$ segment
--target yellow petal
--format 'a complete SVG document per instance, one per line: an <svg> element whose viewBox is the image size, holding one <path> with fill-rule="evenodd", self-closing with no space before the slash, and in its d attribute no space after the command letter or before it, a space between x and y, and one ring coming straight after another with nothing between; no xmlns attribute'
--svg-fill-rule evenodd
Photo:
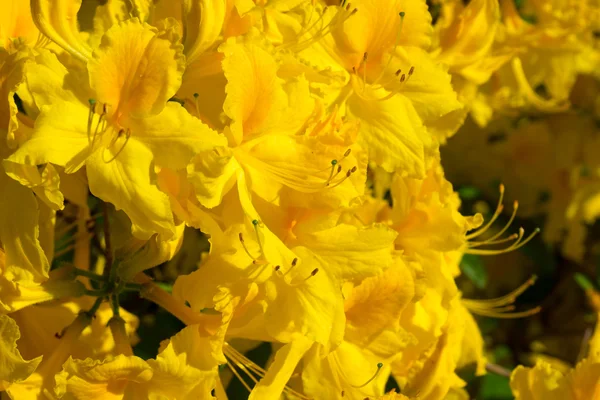
<svg viewBox="0 0 600 400"><path fill-rule="evenodd" d="M6 49L10 49L12 45L12 39L22 38L28 46L33 46L38 38L39 33L33 21L30 6L28 2L16 2L8 0L1 0L0 5L2 12L0 15L0 46Z"/></svg>
<svg viewBox="0 0 600 400"><path fill-rule="evenodd" d="M121 278L126 281L131 281L135 275L145 270L161 264L172 259L181 246L185 226L183 223L176 226L175 235L168 240L161 240L160 236L155 235L138 251L129 257L124 258L119 264L118 273Z"/></svg>
<svg viewBox="0 0 600 400"><path fill-rule="evenodd" d="M358 282L367 277L375 275L392 264L393 241L396 237L396 232L384 225L376 224L370 227L358 228L354 226L345 224L340 224L334 227L313 232L302 231L296 231L298 244L309 249L317 256L315 260L320 269L326 270L334 279L343 281L348 280Z"/></svg>
<svg viewBox="0 0 600 400"><path fill-rule="evenodd" d="M0 240L3 245L6 256L1 269L3 277L9 281L37 283L41 283L47 279L50 266L47 258L39 242L39 222L38 205L32 191L22 186L5 175L0 166Z"/></svg>
<svg viewBox="0 0 600 400"><path fill-rule="evenodd" d="M211 393L215 386L218 375L217 368L218 362L210 356L211 350L210 343L211 337L200 337L198 326L192 325L185 328L170 339L160 352L155 360L149 360L148 363L153 369L154 374L150 383L150 391L170 398L193 399L205 399L212 398Z"/></svg>
<svg viewBox="0 0 600 400"><path fill-rule="evenodd" d="M16 179L25 178L23 172L18 170L13 164L40 165L49 162L61 166L65 166L68 173L74 172L82 167L89 153L89 144L86 132L86 127L89 110L79 102L61 102L53 106L44 106L41 113L36 121L36 128L31 139L26 142L4 162L7 172ZM58 114L65 117L57 118Z"/></svg>
<svg viewBox="0 0 600 400"><path fill-rule="evenodd" d="M68 359L63 366L62 379L66 379L66 398L77 399L122 399L126 393L133 393L138 392L136 398L143 398L141 387L135 390L136 384L144 384L152 378L152 371L149 365L139 357L120 355L103 361L89 359L83 360Z"/></svg>
<svg viewBox="0 0 600 400"><path fill-rule="evenodd" d="M219 51L225 55L223 62L223 69L228 82L226 88L227 96L223 107L224 111L232 120L231 129L233 136L234 144L240 144L246 135L254 135L262 133L277 123L285 108L287 100L281 81L277 76L277 64L271 55L254 43L237 43L233 37L219 47Z"/></svg>
<svg viewBox="0 0 600 400"><path fill-rule="evenodd" d="M361 284L353 288L349 294L345 295L346 323L345 339L364 347L385 329L398 329L398 321L405 308L414 297L414 282L411 272L401 259L397 258L394 264L387 269L381 274L364 280Z"/></svg>
<svg viewBox="0 0 600 400"><path fill-rule="evenodd" d="M308 352L305 358L302 378L305 390L309 398L354 399L376 398L384 392L385 383L388 379L390 367L384 364L380 367L378 365L382 360L362 347L345 340L338 348L328 354L315 346Z"/></svg>
<svg viewBox="0 0 600 400"><path fill-rule="evenodd" d="M192 158L198 153L212 151L216 146L226 146L226 138L211 129L196 118L191 116L182 106L170 101L158 115L140 119L129 119L127 125L138 140L151 150L154 156L154 160L158 166L174 169L185 168Z"/></svg>
<svg viewBox="0 0 600 400"><path fill-rule="evenodd" d="M183 20L185 36L183 40L187 64L192 62L201 54L211 47L219 37L225 20L226 10L226 1L222 0L183 0Z"/></svg>
<svg viewBox="0 0 600 400"><path fill-rule="evenodd" d="M41 361L41 356L28 361L24 360L17 348L17 342L20 337L19 329L15 321L5 315L0 315L0 389L4 389L12 383L22 381L31 375L35 370Z"/></svg>
<svg viewBox="0 0 600 400"><path fill-rule="evenodd" d="M344 323L343 300L337 283L328 273L326 269L322 269L312 276L315 266L321 266L316 260L316 256L304 248L293 249L302 262L285 277L276 276L265 282L266 295L269 302L265 323L265 327L270 335L282 342L289 342L298 334L323 345L328 349L334 348L341 342L343 335ZM283 273L287 272L290 266L281 267Z"/></svg>
<svg viewBox="0 0 600 400"><path fill-rule="evenodd" d="M400 95L396 95L390 99L379 102L361 99L358 95L353 95L347 101L347 113L352 117L361 120L361 133L358 140L369 150L370 159L389 172L399 169L404 170L410 176L423 176L425 172L426 158L435 148L431 137L423 125L418 114L409 99ZM386 94L381 94L377 97L382 97Z"/></svg>
<svg viewBox="0 0 600 400"><path fill-rule="evenodd" d="M297 336L289 343L285 345L276 352L273 362L268 369L266 374L253 389L250 395L249 400L259 399L272 400L280 399L285 386L293 373L298 363L313 342L302 336Z"/></svg>
<svg viewBox="0 0 600 400"><path fill-rule="evenodd" d="M158 33L156 29L135 19L130 19L109 29L103 37L100 46L94 50L93 57L88 64L90 84L100 102L108 104L114 114L118 115L140 117L159 113L181 85L181 79L184 69L184 63L180 48L167 33Z"/></svg>
<svg viewBox="0 0 600 400"><path fill-rule="evenodd" d="M42 33L48 37L72 55L84 62L91 57L91 48L85 43L79 30L77 15L81 5L81 0L31 0L31 12L35 23Z"/></svg>
<svg viewBox="0 0 600 400"><path fill-rule="evenodd" d="M103 150L97 151L87 161L86 166L90 190L94 195L113 204L117 210L122 209L131 218L133 235L141 239L148 239L155 233L162 235L166 240L175 234L175 228L169 200L167 195L161 192L154 183L151 175L153 154L144 145L132 138L124 147L117 158L110 162L106 162Z"/></svg>
<svg viewBox="0 0 600 400"><path fill-rule="evenodd" d="M229 148L223 147L201 153L194 157L187 169L187 177L194 188L196 198L204 206L208 208L213 208L220 204L223 198L231 189L235 185L237 173L240 166Z"/></svg>
<svg viewBox="0 0 600 400"><path fill-rule="evenodd" d="M512 372L510 380L510 385L516 400L540 400L544 399L553 400L558 398L552 397L551 393L559 387L559 383L563 377L561 373L553 369L549 364L542 362L538 362L534 368L526 368L520 365Z"/></svg>

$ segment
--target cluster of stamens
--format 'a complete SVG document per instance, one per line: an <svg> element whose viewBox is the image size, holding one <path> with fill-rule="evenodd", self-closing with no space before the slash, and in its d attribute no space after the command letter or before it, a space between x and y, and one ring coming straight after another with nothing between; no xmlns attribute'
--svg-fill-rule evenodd
<svg viewBox="0 0 600 400"><path fill-rule="evenodd" d="M327 189L332 189L340 185L354 174L359 168L355 165L343 172L344 168L342 163L351 153L351 149L347 149L341 158L331 160L330 165L323 169L311 171L304 168L299 168L295 169L291 166L287 166L284 170L271 165L268 163L255 160L256 163L260 163L262 169L267 172L271 173L287 186L298 191L308 193L317 193ZM328 170L330 171L328 177L324 180L316 175L324 174Z"/></svg>
<svg viewBox="0 0 600 400"><path fill-rule="evenodd" d="M380 82L384 76L390 65L400 40L405 14L405 12L399 12L400 20L395 42L391 50L386 64L382 66L379 75L369 84L371 89L379 89L383 88L391 92L385 96L380 98L370 98L366 93L367 83L367 68L369 57L368 52L363 53L363 56L358 66L352 66L352 73L362 82L362 90L355 91L359 96L367 100L383 101L389 99L397 94L400 88L399 85L389 86L395 82L401 85L407 83L415 71L415 67L411 66L407 72L403 74L402 69L397 69L393 75L383 82Z"/></svg>
<svg viewBox="0 0 600 400"><path fill-rule="evenodd" d="M241 376L240 371L242 372L256 385L260 379L264 378L266 373L264 369L242 354L226 342L223 344L223 353L227 359L227 367L231 370L234 375L250 393L252 389L246 380ZM286 397L304 400L309 400L310 398L300 393L286 385L283 390Z"/></svg>
<svg viewBox="0 0 600 400"><path fill-rule="evenodd" d="M252 260L252 264L257 265L265 265L269 264L265 257L262 243L259 232L260 221L255 219L252 223L255 232L255 236L259 247L260 254L257 258L250 251L246 245L243 234L240 232L238 236L241 244L245 252ZM314 276L319 272L318 268L313 269L307 277L300 280L298 282L290 283L285 279L290 272L295 268L298 263L298 258L294 258L292 261L290 266L285 273L281 269L281 265L276 265L273 269L276 275L284 279L284 282L293 287L301 285Z"/></svg>
<svg viewBox="0 0 600 400"><path fill-rule="evenodd" d="M463 299L462 300L463 305L473 313L478 315L495 318L510 319L527 317L537 313L542 309L539 306L522 312L512 312L515 308L514 303L519 296L535 283L537 276L533 276L512 292L498 298L485 300Z"/></svg>
<svg viewBox="0 0 600 400"><path fill-rule="evenodd" d="M105 103L100 105L95 99L89 99L89 110L87 126L87 131L88 143L92 152L100 142L103 135L107 130L108 126L108 110L109 106ZM105 163L109 163L115 160L124 149L131 135L130 129L123 129L121 128L111 140L106 148L111 148L116 144L118 140L124 138L124 141L117 151L112 156L107 159L103 156L103 160Z"/></svg>
<svg viewBox="0 0 600 400"><path fill-rule="evenodd" d="M470 241L479 237L488 231L503 211L504 186L500 184L500 195L497 207L492 217L485 225L466 236L467 242L467 247L464 253L476 255L497 255L513 251L522 247L528 243L541 231L537 228L525 239L525 230L520 226L518 233L514 233L506 237L502 237L515 220L518 208L518 203L516 200L513 205L513 211L509 220L502 229L492 236L487 239L478 241ZM500 249L482 249L483 246L492 246L505 243L512 242L508 247Z"/></svg>
<svg viewBox="0 0 600 400"><path fill-rule="evenodd" d="M310 13L303 24L303 27L297 35L297 41L281 45L278 49L300 51L317 42L332 32L333 27L342 24L359 11L357 8L352 7L351 3L346 0L341 0L340 6L336 8L337 12L329 22L325 23L324 17L330 7L326 6L322 9L317 19L312 23L310 22L313 18L316 6L311 7Z"/></svg>

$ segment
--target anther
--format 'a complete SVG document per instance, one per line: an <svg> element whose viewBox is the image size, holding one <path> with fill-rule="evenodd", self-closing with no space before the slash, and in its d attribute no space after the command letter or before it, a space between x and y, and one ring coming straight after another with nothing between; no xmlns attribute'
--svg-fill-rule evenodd
<svg viewBox="0 0 600 400"><path fill-rule="evenodd" d="M400 76L402 70L400 69L398 69L395 73L396 76Z"/></svg>
<svg viewBox="0 0 600 400"><path fill-rule="evenodd" d="M348 150L344 153L344 157L348 157L350 155L351 151L351 149L346 149Z"/></svg>
<svg viewBox="0 0 600 400"><path fill-rule="evenodd" d="M414 72L414 66L411 66L409 71L408 74L409 76L413 74Z"/></svg>
<svg viewBox="0 0 600 400"><path fill-rule="evenodd" d="M319 271L319 270L320 269L316 268L311 272L311 276L315 276Z"/></svg>
<svg viewBox="0 0 600 400"><path fill-rule="evenodd" d="M298 259L299 258L294 258L292 261L291 266L294 267L297 265Z"/></svg>
<svg viewBox="0 0 600 400"><path fill-rule="evenodd" d="M402 83L406 80L406 78L405 74L402 74L400 80L401 84Z"/></svg>

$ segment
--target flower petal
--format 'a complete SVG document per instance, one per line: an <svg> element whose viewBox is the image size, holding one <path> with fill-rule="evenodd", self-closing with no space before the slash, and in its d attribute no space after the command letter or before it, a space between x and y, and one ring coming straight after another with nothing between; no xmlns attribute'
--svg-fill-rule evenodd
<svg viewBox="0 0 600 400"><path fill-rule="evenodd" d="M7 315L0 315L0 390L3 390L13 382L23 381L33 373L41 361L41 356L28 361L24 360L17 348L17 342L20 337L19 329L16 322Z"/></svg>
<svg viewBox="0 0 600 400"><path fill-rule="evenodd" d="M85 43L79 30L77 14L81 6L81 0L31 0L31 11L35 24L41 32L72 55L84 62L91 57L91 48Z"/></svg>
<svg viewBox="0 0 600 400"><path fill-rule="evenodd" d="M109 152L104 149L97 151L88 159L86 166L90 190L95 196L115 205L117 210L121 209L131 218L133 235L141 239L148 239L155 233L162 234L166 240L175 234L175 227L168 197L165 193L161 192L153 181L153 154L143 144L132 138L122 149L115 159L107 163L105 162L115 155L104 155Z"/></svg>
<svg viewBox="0 0 600 400"><path fill-rule="evenodd" d="M130 19L109 29L103 37L100 46L94 50L93 57L88 64L90 85L96 93L98 101L108 104L117 115L140 117L159 113L181 85L184 63L180 48L169 35L158 34L156 29L135 19Z"/></svg>
<svg viewBox="0 0 600 400"><path fill-rule="evenodd" d="M185 168L193 156L201 152L213 150L217 146L223 146L227 145L226 138L211 129L196 118L191 116L185 109L178 104L169 101L163 110L158 115L140 119L133 118L128 120L127 125L137 140L146 145L154 155L154 160L158 166L174 169Z"/></svg>

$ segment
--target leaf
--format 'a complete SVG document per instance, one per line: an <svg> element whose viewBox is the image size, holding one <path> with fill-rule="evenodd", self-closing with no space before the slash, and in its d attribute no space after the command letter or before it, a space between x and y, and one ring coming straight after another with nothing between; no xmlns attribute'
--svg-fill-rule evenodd
<svg viewBox="0 0 600 400"><path fill-rule="evenodd" d="M476 255L465 254L461 261L460 268L463 273L472 281L477 288L482 289L486 286L488 278L487 271L480 257Z"/></svg>

